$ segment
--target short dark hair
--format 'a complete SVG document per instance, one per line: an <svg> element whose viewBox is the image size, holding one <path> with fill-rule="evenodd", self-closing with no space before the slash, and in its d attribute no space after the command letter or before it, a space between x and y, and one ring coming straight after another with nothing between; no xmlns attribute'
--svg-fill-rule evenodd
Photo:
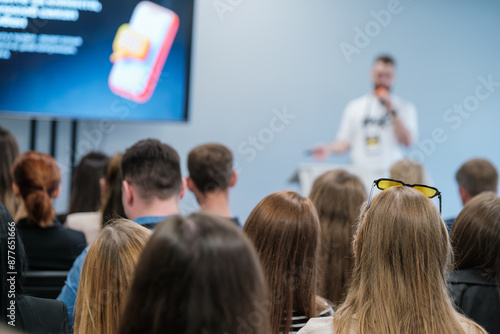
<svg viewBox="0 0 500 334"><path fill-rule="evenodd" d="M138 142L131 147L127 149L122 158L121 166L122 170L122 179L130 183L139 188L139 196L145 200L149 200L154 196L162 200L168 199L181 192L182 184L179 155L172 147L155 139L146 139Z"/></svg>
<svg viewBox="0 0 500 334"><path fill-rule="evenodd" d="M379 55L375 60L374 63L378 62L382 62L382 63L391 65L395 66L396 64L396 63L393 57L387 54L381 54L383 55Z"/></svg>
<svg viewBox="0 0 500 334"><path fill-rule="evenodd" d="M226 147L222 145L213 143L209 143L195 148L188 154L188 165L189 175L200 192L205 193L210 192L218 189L223 190L227 189L229 186L233 169L233 156L231 151Z"/></svg>
<svg viewBox="0 0 500 334"><path fill-rule="evenodd" d="M456 175L456 182L462 187L473 197L485 191L490 191L497 192L498 182L498 173L495 167L488 161L484 159L472 159L463 164L457 172Z"/></svg>

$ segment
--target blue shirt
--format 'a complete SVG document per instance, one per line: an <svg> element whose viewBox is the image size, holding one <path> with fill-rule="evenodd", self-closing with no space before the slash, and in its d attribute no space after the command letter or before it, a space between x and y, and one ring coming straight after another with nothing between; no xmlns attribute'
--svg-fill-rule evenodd
<svg viewBox="0 0 500 334"><path fill-rule="evenodd" d="M72 267L69 272L62 290L57 299L62 301L66 304L68 311L68 316L70 327L73 328L74 324L74 310L82 266L90 246L87 246L75 260ZM154 225L164 220L167 216L145 216L134 219L135 222L151 230L154 230Z"/></svg>

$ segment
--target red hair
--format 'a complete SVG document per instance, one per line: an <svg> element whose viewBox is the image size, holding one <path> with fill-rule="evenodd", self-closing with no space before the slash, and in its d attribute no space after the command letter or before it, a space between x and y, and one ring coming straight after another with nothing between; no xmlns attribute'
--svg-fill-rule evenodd
<svg viewBox="0 0 500 334"><path fill-rule="evenodd" d="M13 181L19 187L20 194L24 201L28 215L28 221L32 224L38 224L51 221L55 215L55 210L52 204L51 199L55 191L57 190L61 180L60 170L54 158L46 154L32 151L23 154L16 159L12 167Z"/></svg>

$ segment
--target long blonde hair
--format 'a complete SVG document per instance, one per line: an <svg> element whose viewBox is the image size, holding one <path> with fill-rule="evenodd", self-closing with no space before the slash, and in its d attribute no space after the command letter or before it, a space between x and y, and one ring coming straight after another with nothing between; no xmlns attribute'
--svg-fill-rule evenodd
<svg viewBox="0 0 500 334"><path fill-rule="evenodd" d="M373 333L396 334L431 334L486 333L481 327L457 313L454 309L446 288L445 275L450 268L451 258L451 248L445 225L433 203L421 193L409 187L394 187L383 192L374 199L369 209L363 211L355 242L355 263L350 287L345 302L338 310L333 321L337 334L346 334L353 330L357 334ZM463 327L469 327L467 332Z"/></svg>
<svg viewBox="0 0 500 334"><path fill-rule="evenodd" d="M356 228L356 220L361 206L367 197L365 188L361 180L356 176L340 169L326 172L315 180L309 197L317 208L321 227L321 245L319 265L320 271L318 284L319 294L329 300L335 305L339 305L345 296L354 261L352 247L353 236Z"/></svg>
<svg viewBox="0 0 500 334"><path fill-rule="evenodd" d="M133 279L136 263L143 248L151 236L152 232L136 223L125 219L118 219L103 228L89 249L82 268L76 303L75 326L75 333L80 334L112 334L117 333L121 314L125 306L125 302Z"/></svg>

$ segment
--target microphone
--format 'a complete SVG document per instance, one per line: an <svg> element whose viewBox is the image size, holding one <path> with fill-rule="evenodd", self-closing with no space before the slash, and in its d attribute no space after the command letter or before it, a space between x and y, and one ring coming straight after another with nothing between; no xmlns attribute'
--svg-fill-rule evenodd
<svg viewBox="0 0 500 334"><path fill-rule="evenodd" d="M375 89L375 93L374 93L377 98L379 98L379 101L383 104L384 104L383 100L380 98L384 95L388 92L388 91L387 87L383 86L380 86Z"/></svg>

